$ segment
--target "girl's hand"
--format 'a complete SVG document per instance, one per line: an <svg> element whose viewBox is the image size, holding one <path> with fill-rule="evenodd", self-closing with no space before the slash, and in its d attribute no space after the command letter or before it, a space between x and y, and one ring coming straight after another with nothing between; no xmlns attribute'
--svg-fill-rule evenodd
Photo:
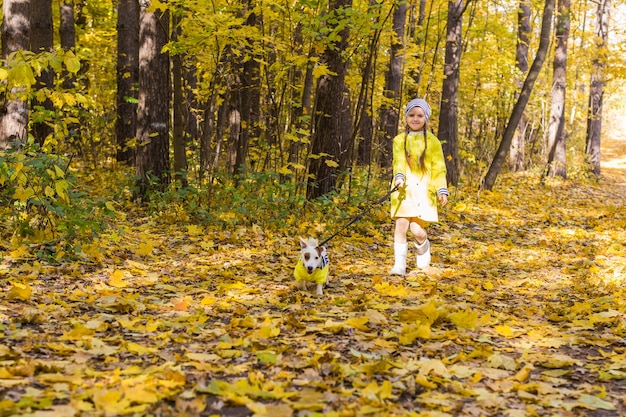
<svg viewBox="0 0 626 417"><path fill-rule="evenodd" d="M446 205L448 201L448 196L445 194L439 194L438 199L442 207Z"/></svg>
<svg viewBox="0 0 626 417"><path fill-rule="evenodd" d="M402 188L404 185L404 181L400 179L398 179L395 183L395 187L400 188Z"/></svg>

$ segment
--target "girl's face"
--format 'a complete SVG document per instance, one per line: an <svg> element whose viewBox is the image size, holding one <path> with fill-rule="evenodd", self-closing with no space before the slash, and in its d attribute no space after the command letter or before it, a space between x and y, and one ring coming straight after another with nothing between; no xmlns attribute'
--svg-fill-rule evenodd
<svg viewBox="0 0 626 417"><path fill-rule="evenodd" d="M413 107L409 112L406 117L408 126L411 131L419 131L423 130L426 120L424 110L420 107Z"/></svg>

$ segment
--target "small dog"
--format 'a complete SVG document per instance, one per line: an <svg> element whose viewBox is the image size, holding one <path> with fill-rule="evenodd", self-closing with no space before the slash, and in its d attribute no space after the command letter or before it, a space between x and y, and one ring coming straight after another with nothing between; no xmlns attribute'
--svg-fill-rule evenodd
<svg viewBox="0 0 626 417"><path fill-rule="evenodd" d="M313 238L304 239L300 237L301 250L299 259L294 270L294 276L301 289L306 289L306 283L311 282L316 283L316 295L323 295L322 287L329 283L329 261L325 247L320 247L317 240Z"/></svg>

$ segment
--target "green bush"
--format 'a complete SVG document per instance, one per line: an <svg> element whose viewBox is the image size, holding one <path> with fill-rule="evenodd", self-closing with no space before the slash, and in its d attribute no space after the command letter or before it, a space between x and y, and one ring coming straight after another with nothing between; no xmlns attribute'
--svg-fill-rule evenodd
<svg viewBox="0 0 626 417"><path fill-rule="evenodd" d="M46 252L54 258L64 256L72 256L72 248L81 242L91 240L104 226L104 216L115 213L111 204L101 199L93 200L77 190L77 179L69 170L71 159L60 155L44 153L31 140L28 144L12 144L8 149L0 151L0 203L7 215L3 216L4 225L2 239L11 241L12 246L23 244L36 244L55 248Z"/></svg>

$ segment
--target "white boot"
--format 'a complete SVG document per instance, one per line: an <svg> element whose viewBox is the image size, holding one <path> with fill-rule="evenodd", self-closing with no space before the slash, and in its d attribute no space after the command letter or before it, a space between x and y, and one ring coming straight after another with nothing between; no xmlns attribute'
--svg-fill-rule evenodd
<svg viewBox="0 0 626 417"><path fill-rule="evenodd" d="M431 257L430 247L430 243L427 238L422 244L415 244L417 251L417 256L416 261L418 269L423 269L428 267L430 265Z"/></svg>
<svg viewBox="0 0 626 417"><path fill-rule="evenodd" d="M408 250L408 243L394 243L394 255L395 261L394 266L389 273L391 275L399 275L403 276L406 272L406 262Z"/></svg>

